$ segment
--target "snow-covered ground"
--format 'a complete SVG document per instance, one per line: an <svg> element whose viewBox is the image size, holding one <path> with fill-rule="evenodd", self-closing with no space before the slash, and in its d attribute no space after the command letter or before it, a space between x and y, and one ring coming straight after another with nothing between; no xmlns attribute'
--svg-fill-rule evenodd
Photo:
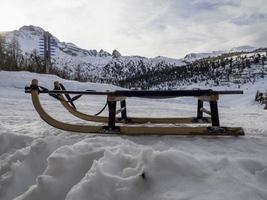
<svg viewBox="0 0 267 200"><path fill-rule="evenodd" d="M34 78L39 79L41 85L52 89L53 81L58 80L63 83L69 89L81 89L114 90L116 86L76 82L63 80L55 76L35 74L27 72L8 72L0 71L0 200L14 199L19 200L59 200L63 199L72 200L140 200L223 200L227 199L240 200L267 200L267 111L263 109L263 105L254 102L255 90L267 90L267 78L257 81L254 85L248 84L243 86L244 95L224 96L219 103L220 115L222 125L233 126L242 126L247 134L243 137L226 137L222 138L206 137L150 136L132 137L128 136L85 134L72 133L54 129L41 120L32 105L29 93L24 95L24 86ZM194 116L196 112L196 99L188 98L181 98L162 100L133 99L128 99L129 115L134 116ZM42 94L41 99L46 110L58 119L70 122L82 122L67 113L58 102ZM105 104L105 98L94 97L82 97L78 107L89 113L96 113Z"/></svg>

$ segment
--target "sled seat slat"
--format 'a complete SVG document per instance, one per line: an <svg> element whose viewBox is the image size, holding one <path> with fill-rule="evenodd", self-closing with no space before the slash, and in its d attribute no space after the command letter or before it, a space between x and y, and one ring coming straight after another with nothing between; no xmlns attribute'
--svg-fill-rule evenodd
<svg viewBox="0 0 267 200"><path fill-rule="evenodd" d="M165 90L167 91L161 90L126 90L104 91L75 91L69 90L71 91L65 90L48 90L46 91L39 91L39 93L56 94L72 94L93 95L106 95L114 97L123 97L121 98L130 97L136 97L161 98L159 97L166 98L183 97L190 96L194 97L205 96L218 95L239 94L243 94L243 91L239 90L227 91L203 90ZM25 89L25 93L31 93L31 87L26 87Z"/></svg>

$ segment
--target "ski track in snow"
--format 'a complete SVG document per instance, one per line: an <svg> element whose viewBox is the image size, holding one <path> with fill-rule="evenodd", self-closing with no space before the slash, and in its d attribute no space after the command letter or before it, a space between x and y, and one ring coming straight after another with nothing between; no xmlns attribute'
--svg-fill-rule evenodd
<svg viewBox="0 0 267 200"><path fill-rule="evenodd" d="M244 127L246 137L226 137L222 138L210 137L149 136L132 137L128 136L85 134L72 133L54 129L41 120L32 105L29 93L24 95L24 86L30 83L31 79L36 78L40 80L40 84L51 89L54 80L59 80L70 89L95 89L99 90L116 89L114 86L68 81L56 77L25 72L5 72L1 71L0 77L0 200L14 199L19 200L59 200L63 199L72 200L113 200L133 199L174 200L215 200L233 199L238 200L267 199L267 124L267 111L260 105L254 102L256 90L266 90L267 80L260 80L254 85L243 85L244 95L235 95L223 97L219 103L221 121L222 125ZM149 100L133 98L127 101L130 116L194 116L196 112L196 99L184 98L161 100ZM46 110L53 116L61 120L77 123L83 123L82 121L73 117L64 110L58 102L42 94L41 99ZM105 98L93 97L82 97L77 107L94 115L105 104Z"/></svg>

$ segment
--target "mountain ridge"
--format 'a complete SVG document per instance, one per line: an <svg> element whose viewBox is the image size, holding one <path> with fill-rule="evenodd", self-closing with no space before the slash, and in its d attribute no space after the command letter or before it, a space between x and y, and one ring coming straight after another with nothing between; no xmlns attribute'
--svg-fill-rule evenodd
<svg viewBox="0 0 267 200"><path fill-rule="evenodd" d="M219 73L225 77L223 70L228 72L229 74L233 73L229 67L235 67L238 73L243 71L242 66L249 67L251 64L259 62L260 57L256 56L258 49L247 45L239 47L234 47L227 51L215 51L208 53L195 53L187 54L184 58L178 59L159 56L152 58L148 58L141 56L123 56L117 49L110 53L102 49L98 51L94 49L89 50L81 48L70 42L62 42L57 38L51 34L51 37L55 40L56 46L55 56L52 57L52 73L56 74L63 78L73 79L82 81L86 81L117 84L120 86L125 86L129 88L134 87L142 87L146 88L153 87L153 84L164 85L169 85L166 87L175 87L183 84L186 82L194 82L198 80L207 80L212 79L216 81L218 69L223 69ZM45 30L40 27L30 25L21 27L19 30L5 32L7 43L12 44L16 39L21 52L27 61L34 53L38 55L38 44L41 37L42 39ZM33 71L42 73L44 70L35 70L32 68L37 66L33 65L28 67ZM252 53L253 58L245 58L250 53ZM267 49L264 48L260 50L264 55ZM39 63L38 67L43 67ZM230 75L226 76L228 80ZM244 58L240 58L243 54Z"/></svg>
<svg viewBox="0 0 267 200"><path fill-rule="evenodd" d="M257 49L259 47L255 47L248 45L244 45L242 46L232 47L231 49L227 50L221 50L209 52L201 52L197 53L195 52L189 53L184 56L184 58L174 58L163 56L157 56L149 58L144 56L136 55L129 55L126 57L136 57L136 56L144 58L153 59L160 58L158 57L174 60L181 60L183 59L189 62L190 58L195 60L203 58L210 56L216 56L220 55L224 53L235 52L249 52ZM82 48L71 42L66 42L62 41L60 43L66 46L71 49L72 47L75 52L75 50L79 50L83 52L88 52L84 54L86 55L103 57L112 56L112 52L108 52L102 49L101 48L98 52L96 49L88 49ZM21 36L21 33L30 32L31 35L40 36L41 38L43 34L46 30L38 26L30 25L24 25L17 30L2 32L3 33L10 34L14 33L13 34L17 36ZM54 39L58 42L60 41L59 39L52 34L51 34ZM113 51L118 52L122 57L122 55L118 50L114 49ZM22 36L23 38L23 33Z"/></svg>
<svg viewBox="0 0 267 200"><path fill-rule="evenodd" d="M72 43L66 42L62 42L51 33L51 37L55 39L56 43L56 52L54 57L52 57L52 61L53 65L61 70L67 70L70 75L73 76L78 66L81 67L83 72L88 75L104 77L103 70L104 67L113 63L120 63L124 66L128 66L134 63L141 62L146 63L147 67L152 68L156 67L161 64L167 67L172 66L183 65L184 63L183 59L178 59L162 57L149 58L138 56L123 56L117 49L110 53L102 49L98 51L94 49L89 50L81 48L76 45ZM23 55L29 54L35 50L39 51L38 50L38 44L39 40L42 36L45 30L40 27L31 25L27 26L24 26L17 30L6 32L5 33L8 42L12 42L12 38L16 38L22 51Z"/></svg>

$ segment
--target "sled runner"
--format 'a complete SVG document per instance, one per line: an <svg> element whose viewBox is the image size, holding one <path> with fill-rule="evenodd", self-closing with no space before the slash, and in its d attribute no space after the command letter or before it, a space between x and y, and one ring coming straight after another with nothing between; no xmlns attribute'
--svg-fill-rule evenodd
<svg viewBox="0 0 267 200"><path fill-rule="evenodd" d="M31 86L25 88L25 93L31 93L33 105L42 119L52 126L63 130L76 132L91 133L113 133L129 135L232 135L236 136L240 135L244 135L243 129L239 127L221 127L219 121L218 108L217 103L220 94L242 94L242 91L224 91L202 90L183 90L161 91L143 91L121 90L101 92L97 91L69 91L61 84L57 82L54 83L55 87L54 90L49 90L41 86L38 86L38 80L32 80ZM169 98L180 97L182 96L188 96L197 97L198 99L197 118L132 118L127 116L126 105L126 97L153 98ZM106 123L105 126L71 124L62 122L53 118L43 109L39 99L39 95L45 93L46 93L60 101L63 106L72 114L77 117L84 120L89 121ZM109 113L108 117L96 116L83 113L78 111L73 103L83 95L107 95L107 104ZM211 123L212 126L191 126L171 127L146 126L149 121L150 125L157 124L204 124ZM210 104L210 112L203 107L203 101L208 101ZM117 101L121 103L121 109L116 110ZM203 118L203 112L211 116L211 118ZM127 124L143 124L145 125L131 126ZM117 113L121 113L121 118L116 118ZM71 98L70 94L76 94L77 96ZM120 126L116 126L116 122L120 124Z"/></svg>

